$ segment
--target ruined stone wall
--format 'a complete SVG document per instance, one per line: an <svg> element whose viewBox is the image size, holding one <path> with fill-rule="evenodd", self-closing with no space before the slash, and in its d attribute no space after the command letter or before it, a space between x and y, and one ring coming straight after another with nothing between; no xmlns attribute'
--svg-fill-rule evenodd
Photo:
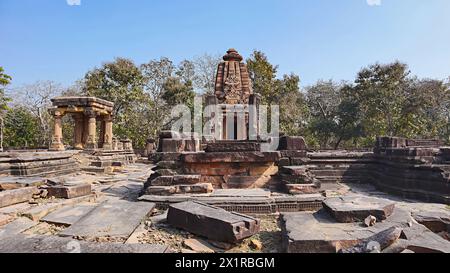
<svg viewBox="0 0 450 273"><path fill-rule="evenodd" d="M384 144L380 143L372 152L356 152L340 151L307 153L306 157L295 162L290 161L289 166L302 166L307 169L310 174L322 184L327 183L371 183L381 190L407 198L420 199L426 201L450 204L450 148L436 148L437 144L431 141L427 143L432 147L420 147L410 146L406 143L420 143L411 141L402 141L397 138L388 140Z"/></svg>

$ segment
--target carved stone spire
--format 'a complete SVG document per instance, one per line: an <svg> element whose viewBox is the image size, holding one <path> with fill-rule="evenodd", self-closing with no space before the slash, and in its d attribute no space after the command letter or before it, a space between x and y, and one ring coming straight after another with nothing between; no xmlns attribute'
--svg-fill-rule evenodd
<svg viewBox="0 0 450 273"><path fill-rule="evenodd" d="M250 95L253 93L248 71L246 64L242 62L244 58L234 49L229 49L223 59L225 60L218 65L215 87L215 93L220 103L227 104L248 104Z"/></svg>

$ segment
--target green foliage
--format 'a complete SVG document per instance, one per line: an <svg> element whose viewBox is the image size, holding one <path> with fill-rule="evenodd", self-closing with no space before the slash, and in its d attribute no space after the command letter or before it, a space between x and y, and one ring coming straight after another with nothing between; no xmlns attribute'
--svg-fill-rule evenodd
<svg viewBox="0 0 450 273"><path fill-rule="evenodd" d="M0 110L6 110L7 108L7 103L11 101L11 99L5 96L5 91L3 87L8 85L12 79L12 77L4 73L4 71L3 67L0 67Z"/></svg>
<svg viewBox="0 0 450 273"><path fill-rule="evenodd" d="M7 110L4 121L5 128L4 129L4 147L25 148L33 148L39 146L39 136L40 132L38 122L31 112L25 108L20 106Z"/></svg>
<svg viewBox="0 0 450 273"><path fill-rule="evenodd" d="M171 77L167 79L163 86L164 91L162 97L163 100L170 106L174 106L180 104L185 104L193 108L193 101L195 96L195 92L193 91L192 82L188 81L183 83L180 78Z"/></svg>
<svg viewBox="0 0 450 273"><path fill-rule="evenodd" d="M140 69L130 60L122 58L117 58L114 62L106 63L100 68L97 68L89 72L85 75L85 79L83 91L87 96L94 96L114 102L115 104L113 114L120 122L123 117L122 115L127 111L129 107L139 100L143 94L143 76Z"/></svg>
<svg viewBox="0 0 450 273"><path fill-rule="evenodd" d="M278 67L271 64L268 60L266 55L260 51L254 51L250 58L246 61L248 66L249 74L253 84L253 88L255 92L261 95L263 104L270 105L276 101L273 91L276 90L276 76Z"/></svg>

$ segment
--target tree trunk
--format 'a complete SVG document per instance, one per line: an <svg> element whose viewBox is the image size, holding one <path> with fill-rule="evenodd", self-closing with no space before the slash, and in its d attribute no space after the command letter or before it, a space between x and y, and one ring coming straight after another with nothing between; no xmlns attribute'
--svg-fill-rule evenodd
<svg viewBox="0 0 450 273"><path fill-rule="evenodd" d="M4 125L4 121L3 117L0 117L0 152L3 152L4 151L3 144L3 137Z"/></svg>

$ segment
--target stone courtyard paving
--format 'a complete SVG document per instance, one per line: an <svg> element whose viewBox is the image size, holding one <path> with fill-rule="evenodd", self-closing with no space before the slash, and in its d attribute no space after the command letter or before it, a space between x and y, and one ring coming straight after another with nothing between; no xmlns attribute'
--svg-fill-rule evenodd
<svg viewBox="0 0 450 273"><path fill-rule="evenodd" d="M259 233L234 244L230 244L212 241L173 227L166 222L167 210L158 210L153 203L136 201L144 183L151 174L151 165L136 163L125 167L121 170L112 174L104 174L80 172L75 175L63 176L51 179L60 180L81 180L92 184L93 194L72 199L41 199L28 203L22 203L0 209L0 215L7 220L0 229L0 252L29 252L46 250L58 252L68 252L67 244L80 243L81 251L103 252L174 252L189 253L194 252L217 253L276 253L284 251L282 240L283 234L280 214L252 215L261 220ZM438 213L450 216L450 208L445 205L419 202L414 200L407 200L377 191L373 186L357 184L335 184L326 186L326 196L366 197L377 197L390 202L395 202L396 207L414 214L425 212ZM440 236L448 240L448 233L441 231Z"/></svg>

